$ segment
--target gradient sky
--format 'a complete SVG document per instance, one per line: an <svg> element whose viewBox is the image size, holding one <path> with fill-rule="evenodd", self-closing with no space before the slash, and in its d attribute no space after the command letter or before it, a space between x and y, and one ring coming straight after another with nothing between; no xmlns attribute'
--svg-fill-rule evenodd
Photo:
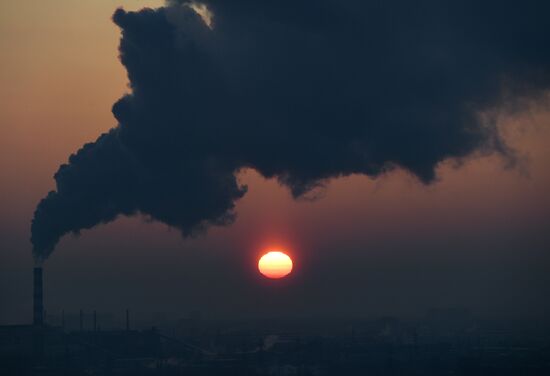
<svg viewBox="0 0 550 376"><path fill-rule="evenodd" d="M473 157L460 166L445 161L438 169L439 180L426 187L401 170L374 180L359 175L332 181L315 201L293 200L288 190L248 169L239 176L249 187L249 192L237 205L238 220L230 227L214 228L195 239L183 239L177 231L139 217L127 218L83 232L80 237L65 236L45 266L45 305L49 312L85 310L121 311L127 307L139 312L174 312L182 315L198 309L207 317L294 316L330 316L419 315L433 307L465 307L478 314L488 316L542 318L550 314L547 296L550 292L550 147L550 101L546 97L511 116L502 108L498 126L521 158L516 166L509 167L499 156ZM0 1L0 220L0 324L30 322L32 261L29 228L34 208L45 192L54 188L53 174L68 155L116 124L110 107L128 89L125 71L116 56L120 31L109 18L119 5L131 10L162 5L162 1L97 1L81 2L56 0L44 2ZM263 280L254 267L261 250L274 245L286 247L295 260L294 275L279 283Z"/></svg>

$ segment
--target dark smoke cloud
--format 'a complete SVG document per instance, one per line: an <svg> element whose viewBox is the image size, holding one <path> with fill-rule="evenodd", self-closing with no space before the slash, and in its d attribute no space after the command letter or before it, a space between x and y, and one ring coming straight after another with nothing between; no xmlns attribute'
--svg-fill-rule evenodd
<svg viewBox="0 0 550 376"><path fill-rule="evenodd" d="M112 19L121 29L120 58L128 72L132 93L121 98L112 108L119 125L73 154L54 176L58 187L39 203L32 224L32 241L37 258L47 258L62 235L114 220L119 215L143 214L177 228L186 236L213 224L224 225L233 221L235 201L247 192L234 177L241 168L254 168L267 178L276 178L298 197L332 178L357 173L374 177L396 167L408 170L426 184L434 180L437 163L449 158L460 160L474 153L507 152L494 125L481 122L479 113L500 106L504 101L537 96L550 85L550 40L549 3L537 1L395 1L323 0L307 1L209 0L204 2L213 15L212 30L191 7L175 0L161 9L127 12L118 8Z"/></svg>

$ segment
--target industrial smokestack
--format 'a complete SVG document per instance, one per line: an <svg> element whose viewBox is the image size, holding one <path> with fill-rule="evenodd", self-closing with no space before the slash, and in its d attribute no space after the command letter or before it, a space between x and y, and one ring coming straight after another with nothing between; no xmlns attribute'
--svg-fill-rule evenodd
<svg viewBox="0 0 550 376"><path fill-rule="evenodd" d="M42 269L41 267L35 267L33 273L33 323L34 327L33 334L33 352L35 361L39 362L42 360L44 353L44 341L43 320L44 316L43 299Z"/></svg>
<svg viewBox="0 0 550 376"><path fill-rule="evenodd" d="M126 309L126 330L129 331L130 329L130 324L129 309Z"/></svg>
<svg viewBox="0 0 550 376"><path fill-rule="evenodd" d="M34 267L33 299L33 324L36 326L42 326L43 324L44 311L43 304L43 300L42 267Z"/></svg>

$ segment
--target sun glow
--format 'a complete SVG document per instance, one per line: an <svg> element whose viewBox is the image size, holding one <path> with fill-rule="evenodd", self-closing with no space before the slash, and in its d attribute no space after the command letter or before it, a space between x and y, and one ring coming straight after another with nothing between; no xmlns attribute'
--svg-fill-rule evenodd
<svg viewBox="0 0 550 376"><path fill-rule="evenodd" d="M292 259L288 255L281 251L269 251L263 255L260 259L258 263L258 268L261 274L268 278L275 279L283 278L292 272L293 264Z"/></svg>

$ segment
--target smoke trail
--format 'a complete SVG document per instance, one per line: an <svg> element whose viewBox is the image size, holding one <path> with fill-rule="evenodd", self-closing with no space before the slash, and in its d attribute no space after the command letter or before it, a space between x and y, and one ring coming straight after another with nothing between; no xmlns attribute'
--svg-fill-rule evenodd
<svg viewBox="0 0 550 376"><path fill-rule="evenodd" d="M365 174L373 178L394 168L404 168L427 184L435 179L435 167L446 158L462 159L474 154L507 151L494 125L482 123L478 114L519 98L533 98L550 86L550 23L545 19L550 3L499 1L473 2L410 1L367 2L355 0L287 1L213 0L189 3L171 0L164 8L128 12L118 8L112 19L121 29L120 60L127 69L131 92L113 105L113 112L119 125L71 155L54 176L57 187L38 204L32 224L32 241L36 258L46 259L62 236L114 220L119 215L143 214L180 230L186 236L213 225L225 225L233 222L235 202L245 194L247 188L239 185L234 175L242 168L253 168L267 178L276 178L298 197L333 178L353 174Z"/></svg>

